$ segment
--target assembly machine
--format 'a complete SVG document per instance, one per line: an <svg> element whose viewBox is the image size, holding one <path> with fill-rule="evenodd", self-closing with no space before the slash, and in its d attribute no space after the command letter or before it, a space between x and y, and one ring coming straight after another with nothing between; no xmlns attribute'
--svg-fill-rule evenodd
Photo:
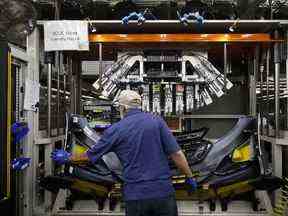
<svg viewBox="0 0 288 216"><path fill-rule="evenodd" d="M21 143L21 156L31 158L30 166L18 173L19 183L17 194L17 207L23 216L43 215L125 215L120 202L114 210L110 211L106 205L100 210L93 200L78 200L70 210L66 208L69 191L61 189L56 195L46 190L39 184L42 177L59 173L63 168L55 167L49 155L55 147L63 147L67 144L65 134L65 113L83 114L93 106L100 106L93 100L100 95L112 101L118 90L128 88L140 90L146 98L143 109L163 116L172 130L177 134L205 126L210 128L207 138L213 143L234 126L239 118L246 116L257 117L261 112L261 123L258 131L259 143L268 156L267 160L271 168L271 173L280 178L283 174L283 150L287 144L287 62L287 22L275 20L219 20L215 21L205 20L200 27L196 21L189 21L187 26L176 20L147 21L140 26L135 20L124 26L120 21L89 21L90 52L64 52L44 53L43 25L47 21L38 21L37 26L28 39L26 52L28 67L26 72L22 74L19 80L20 84L16 89L20 99L25 84L27 80L39 83L39 100L34 109L26 110L19 103L19 109L22 115L21 121L28 123L29 133ZM225 212L217 204L214 212L204 200L178 200L180 215L269 215L273 210L272 204L278 200L279 191L271 195L264 190L252 190L259 203L259 211L254 211L249 203L240 200L232 200ZM128 71L116 73L109 80L109 68L119 65ZM214 67L217 75L194 73L204 67ZM232 25L238 30L232 34L229 29ZM209 76L210 82L206 83L204 78Z"/></svg>

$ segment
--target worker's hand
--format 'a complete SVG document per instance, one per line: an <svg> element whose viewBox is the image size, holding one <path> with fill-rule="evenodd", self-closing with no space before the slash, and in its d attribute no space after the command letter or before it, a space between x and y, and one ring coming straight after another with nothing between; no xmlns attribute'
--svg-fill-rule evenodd
<svg viewBox="0 0 288 216"><path fill-rule="evenodd" d="M51 153L51 157L53 161L59 165L62 165L70 162L71 153L68 152L62 149L57 149L59 150L55 150Z"/></svg>
<svg viewBox="0 0 288 216"><path fill-rule="evenodd" d="M197 185L198 187L197 182L195 178L190 178L192 177L188 178L187 178L185 182L186 186L187 184L189 188L188 191L189 193L194 192L196 189L197 191Z"/></svg>

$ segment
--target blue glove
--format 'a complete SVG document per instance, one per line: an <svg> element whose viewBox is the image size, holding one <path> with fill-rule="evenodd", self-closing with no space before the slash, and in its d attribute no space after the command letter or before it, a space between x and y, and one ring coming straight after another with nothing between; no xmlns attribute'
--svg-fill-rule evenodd
<svg viewBox="0 0 288 216"><path fill-rule="evenodd" d="M189 193L193 192L197 190L197 185L198 187L197 181L193 178L187 178L185 182L186 186L187 184L189 188L188 191Z"/></svg>
<svg viewBox="0 0 288 216"><path fill-rule="evenodd" d="M12 162L12 169L18 171L23 170L29 166L31 161L31 158L19 157L21 158L15 158Z"/></svg>
<svg viewBox="0 0 288 216"><path fill-rule="evenodd" d="M61 165L65 164L70 162L71 153L68 152L62 149L57 149L59 150L55 150L51 153L51 157L53 161L55 161L56 164Z"/></svg>
<svg viewBox="0 0 288 216"><path fill-rule="evenodd" d="M19 142L28 134L29 130L28 125L26 123L22 122L17 122L13 123L13 124L11 129L14 136L13 143L14 144L18 143Z"/></svg>

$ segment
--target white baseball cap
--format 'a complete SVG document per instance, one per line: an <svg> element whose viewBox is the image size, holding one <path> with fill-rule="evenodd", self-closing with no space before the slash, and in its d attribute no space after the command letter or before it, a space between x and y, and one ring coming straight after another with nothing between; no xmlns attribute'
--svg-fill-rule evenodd
<svg viewBox="0 0 288 216"><path fill-rule="evenodd" d="M126 107L129 108L141 108L141 97L136 91L128 90L123 90L116 99L115 101L114 99L114 104L117 106L121 105Z"/></svg>

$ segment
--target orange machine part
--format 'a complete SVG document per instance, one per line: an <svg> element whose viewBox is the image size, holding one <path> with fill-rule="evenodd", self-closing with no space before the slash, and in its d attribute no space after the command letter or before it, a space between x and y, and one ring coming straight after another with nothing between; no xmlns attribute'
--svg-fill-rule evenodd
<svg viewBox="0 0 288 216"><path fill-rule="evenodd" d="M282 40L273 40L269 34L260 33L258 34L90 34L89 37L90 42L101 43L101 42L106 43L129 43L138 42L142 43L157 42L216 42L278 42Z"/></svg>

